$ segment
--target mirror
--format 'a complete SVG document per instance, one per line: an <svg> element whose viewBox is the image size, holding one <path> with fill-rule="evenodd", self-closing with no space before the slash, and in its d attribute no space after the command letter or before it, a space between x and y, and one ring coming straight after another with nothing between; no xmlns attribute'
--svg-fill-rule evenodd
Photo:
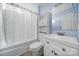
<svg viewBox="0 0 79 59"><path fill-rule="evenodd" d="M54 7L52 7L52 32L55 33L60 33L68 36L72 36L76 37L77 35L77 24L78 20L77 17L78 19L77 13L78 15L78 4L76 3L57 3L59 4L54 4Z"/></svg>

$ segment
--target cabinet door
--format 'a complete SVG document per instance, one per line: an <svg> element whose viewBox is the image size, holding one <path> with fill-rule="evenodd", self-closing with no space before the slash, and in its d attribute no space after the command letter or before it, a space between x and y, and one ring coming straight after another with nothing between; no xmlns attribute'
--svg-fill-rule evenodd
<svg viewBox="0 0 79 59"><path fill-rule="evenodd" d="M47 56L54 56L53 50L54 51L52 48L49 47L51 46L45 45L44 46L44 55Z"/></svg>
<svg viewBox="0 0 79 59"><path fill-rule="evenodd" d="M69 55L74 56L77 55L75 56L79 55L79 53L78 49L73 48L69 46L59 44L59 47L60 45L62 49L60 50L63 52L68 54Z"/></svg>
<svg viewBox="0 0 79 59"><path fill-rule="evenodd" d="M48 40L47 40L45 41L44 42L44 55L49 56L54 56L65 55L61 53L60 52L58 49L59 47L53 44L50 44L52 43Z"/></svg>

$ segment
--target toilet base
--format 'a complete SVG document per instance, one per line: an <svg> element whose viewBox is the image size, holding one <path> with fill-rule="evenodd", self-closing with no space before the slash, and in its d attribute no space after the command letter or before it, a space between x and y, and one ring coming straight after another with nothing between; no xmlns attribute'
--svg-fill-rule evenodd
<svg viewBox="0 0 79 59"><path fill-rule="evenodd" d="M42 46L41 49L36 51L32 51L32 55L35 56L43 56L44 54L44 48Z"/></svg>
<svg viewBox="0 0 79 59"><path fill-rule="evenodd" d="M32 54L32 56L39 56L39 54L40 56L39 51L33 51Z"/></svg>

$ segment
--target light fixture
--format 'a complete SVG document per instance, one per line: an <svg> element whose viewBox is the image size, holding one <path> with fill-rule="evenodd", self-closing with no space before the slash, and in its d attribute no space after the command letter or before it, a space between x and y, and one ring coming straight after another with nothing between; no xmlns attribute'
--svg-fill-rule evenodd
<svg viewBox="0 0 79 59"><path fill-rule="evenodd" d="M52 20L52 24L55 24L55 20Z"/></svg>

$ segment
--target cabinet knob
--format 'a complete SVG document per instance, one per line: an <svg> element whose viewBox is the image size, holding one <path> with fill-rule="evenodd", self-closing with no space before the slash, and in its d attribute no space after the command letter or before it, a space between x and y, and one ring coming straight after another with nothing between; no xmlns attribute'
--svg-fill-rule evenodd
<svg viewBox="0 0 79 59"><path fill-rule="evenodd" d="M52 50L51 52L53 53L55 51Z"/></svg>
<svg viewBox="0 0 79 59"><path fill-rule="evenodd" d="M54 53L54 55L57 55L57 53Z"/></svg>
<svg viewBox="0 0 79 59"><path fill-rule="evenodd" d="M49 44L49 42L46 43Z"/></svg>
<svg viewBox="0 0 79 59"><path fill-rule="evenodd" d="M62 50L62 51L66 51L63 47Z"/></svg>

